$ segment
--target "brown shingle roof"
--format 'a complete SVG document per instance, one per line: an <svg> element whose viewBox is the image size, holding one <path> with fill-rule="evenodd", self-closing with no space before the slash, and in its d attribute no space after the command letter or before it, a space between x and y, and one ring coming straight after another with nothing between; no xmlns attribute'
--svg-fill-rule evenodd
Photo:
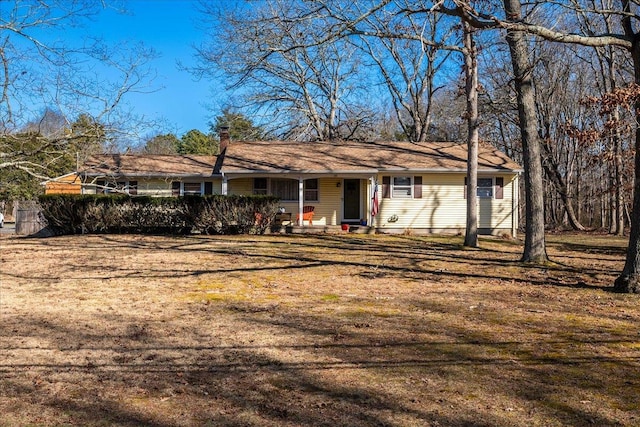
<svg viewBox="0 0 640 427"><path fill-rule="evenodd" d="M212 176L217 156L175 155L141 155L119 154L93 155L83 165L80 172L88 176L126 176L169 177L208 177Z"/></svg>
<svg viewBox="0 0 640 427"><path fill-rule="evenodd" d="M259 172L334 172L363 172L412 170L417 171L467 171L466 160L467 156L466 145L447 143L411 143L407 142L345 143L317 142L305 143L279 142L231 142L226 152L222 165L222 173ZM479 150L479 171L522 171L521 166L493 147L481 146Z"/></svg>
<svg viewBox="0 0 640 427"><path fill-rule="evenodd" d="M273 141L275 142L260 141L256 142L231 142L223 158L218 159L214 156L145 155L113 154L93 156L83 164L80 172L87 176L174 177L209 177L218 173L289 173L293 172L312 173L375 173L379 171L431 171L435 172L466 171L466 145L447 143L421 143L397 142L353 143L312 142L308 143ZM481 146L479 150L479 171L522 171L521 166L493 147ZM216 160L223 165L216 166Z"/></svg>

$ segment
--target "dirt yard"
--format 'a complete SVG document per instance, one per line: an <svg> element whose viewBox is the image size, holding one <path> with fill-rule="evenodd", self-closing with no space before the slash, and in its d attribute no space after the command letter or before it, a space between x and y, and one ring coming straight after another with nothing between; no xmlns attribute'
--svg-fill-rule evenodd
<svg viewBox="0 0 640 427"><path fill-rule="evenodd" d="M521 243L507 240L481 240L482 250L463 250L461 237L434 237L345 235L220 237L79 236L34 239L0 236L0 426L587 426L640 426L640 296L612 294L610 286L623 265L625 241L604 235L549 236L549 254L555 262L541 269L520 264Z"/></svg>

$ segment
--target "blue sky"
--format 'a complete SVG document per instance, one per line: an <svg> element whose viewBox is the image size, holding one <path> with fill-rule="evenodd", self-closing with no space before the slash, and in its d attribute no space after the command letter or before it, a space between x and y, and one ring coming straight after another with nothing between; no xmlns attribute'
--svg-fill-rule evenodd
<svg viewBox="0 0 640 427"><path fill-rule="evenodd" d="M145 94L133 94L128 99L136 114L155 119L164 119L167 127L158 131L175 133L179 136L194 128L208 133L209 128L208 123L212 120L217 100L212 98L214 83L209 80L196 81L193 75L178 68L179 62L187 66L195 64L195 52L193 46L200 44L205 35L198 27L199 14L196 0L135 0L126 2L127 13L123 14L107 9L83 31L85 35L102 37L111 44L128 43L140 41L157 51L160 57L151 63L159 75L154 85L159 88L156 92Z"/></svg>

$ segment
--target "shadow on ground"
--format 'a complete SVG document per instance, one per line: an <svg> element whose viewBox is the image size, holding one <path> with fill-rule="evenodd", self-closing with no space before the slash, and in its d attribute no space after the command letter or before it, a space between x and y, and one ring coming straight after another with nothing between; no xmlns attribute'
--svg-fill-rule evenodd
<svg viewBox="0 0 640 427"><path fill-rule="evenodd" d="M640 422L640 359L637 330L640 312L631 297L608 294L600 285L585 285L604 276L607 267L593 262L536 269L518 264L518 247L496 244L484 251L466 251L453 239L315 237L157 238L109 236L19 240L14 247L18 259L21 251L50 260L60 256L57 269L3 269L2 278L3 314L0 318L0 421L7 424L133 425L166 426L199 425L224 426L392 426L633 425Z"/></svg>

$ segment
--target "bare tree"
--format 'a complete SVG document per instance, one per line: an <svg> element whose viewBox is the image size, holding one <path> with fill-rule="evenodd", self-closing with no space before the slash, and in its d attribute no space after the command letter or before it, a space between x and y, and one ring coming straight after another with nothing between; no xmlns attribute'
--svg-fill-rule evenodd
<svg viewBox="0 0 640 427"><path fill-rule="evenodd" d="M448 8L443 6L440 10L463 17L477 27L497 27L505 29L514 37L510 41L514 42L526 33L535 35L549 41L596 47L615 46L626 49L633 64L634 84L640 84L640 31L636 29L639 17L637 3L627 0L620 0L620 7L611 9L593 8L591 3L576 0L566 3L552 3L538 10L552 10L556 12L569 11L587 16L592 15L608 15L620 20L621 28L620 32L591 34L580 34L575 28L549 27L535 20L536 14L522 15L520 1L512 0L504 0L505 6L506 18L466 8ZM635 158L633 195L634 199L631 218L631 228L625 265L620 276L616 279L614 289L619 292L631 292L640 293L640 96L633 99L635 114ZM526 53L526 43L522 44L515 52L517 57L520 53ZM519 108L527 108L529 101L519 99ZM526 72L527 64L523 62L521 71ZM521 123L523 133L527 132L524 128L529 124ZM540 3L534 3L531 7L544 6ZM513 65L517 84L518 72ZM512 43L514 48L518 43ZM527 169L525 161L525 174Z"/></svg>
<svg viewBox="0 0 640 427"><path fill-rule="evenodd" d="M610 226L609 231L622 237L625 228L624 213L623 157L622 152L622 137L619 124L612 128L608 138L613 151L612 191L613 195ZM620 60L619 49L611 45L595 47L599 74L601 91L599 95L603 97L606 93L615 91L621 79L619 71L624 68L624 63ZM617 30L621 32L620 23L614 22L614 16L610 14L598 14L594 16L583 14L578 15L584 34L595 35L595 29L610 34ZM609 121L617 124L621 123L620 106L616 105L609 115ZM615 8L614 0L603 0L601 4L605 10L611 10ZM590 0L590 6L594 11L597 6L595 0ZM627 81L634 77L631 72Z"/></svg>
<svg viewBox="0 0 640 427"><path fill-rule="evenodd" d="M462 21L463 30L465 86L466 102L467 106L466 113L466 118L468 130L467 141L467 183L466 228L464 246L478 247L477 185L478 161L479 129L478 100L478 57L473 28L469 23Z"/></svg>
<svg viewBox="0 0 640 427"><path fill-rule="evenodd" d="M436 93L432 101L435 106L430 123L427 141L447 141L451 142L464 141L468 131L465 120L466 102L458 86L464 86L464 82L460 82L457 86L452 85ZM481 126L479 130L486 130L486 126ZM482 95L479 92L479 102Z"/></svg>
<svg viewBox="0 0 640 427"><path fill-rule="evenodd" d="M581 119L581 115L585 110L580 101L590 94L587 83L592 77L587 68L579 66L585 64L578 57L572 46L551 46L547 44L537 44L531 53L535 64L532 74L536 97L536 108L538 120L538 129L541 139L543 166L546 176L551 184L549 191L558 194L564 213L571 227L576 230L584 231L585 227L581 223L574 207L577 203L571 184L575 177L575 158L580 147L575 138L569 138L565 129ZM555 209L546 209L548 218L555 214ZM548 202L553 198L547 196ZM552 221L558 223L557 218Z"/></svg>
<svg viewBox="0 0 640 427"><path fill-rule="evenodd" d="M270 0L248 7L224 8L204 3L204 13L219 31L213 33L211 41L197 50L201 65L194 71L209 75L222 71L232 87L243 89L245 101L258 116L266 115L271 123L267 130L286 138L331 140L336 139L354 139L367 135L376 112L370 106L373 100L368 97L366 81L358 72L362 64L355 48L342 39L323 43L323 30L329 25L320 15L312 15L307 3L279 0ZM274 127L281 127L276 133Z"/></svg>
<svg viewBox="0 0 640 427"><path fill-rule="evenodd" d="M538 128L542 143L545 204L545 223L549 226L570 226L575 229L587 227L606 227L614 207L613 197L619 187L622 194L632 194L625 175L629 162L622 162L621 186L614 185L614 146L611 135L618 133L622 155L627 148L629 116L626 109L619 108L620 121L599 115L599 104L593 108L586 100L598 98L608 91L606 72L607 64L600 62L595 49L589 47L533 42L530 46L533 82L535 91ZM505 151L513 158L521 161L520 137L515 134L519 127L512 73L504 67L504 58L500 56L503 49L499 46L493 49L484 48L483 69L482 73L484 90L481 97L481 115L484 123L482 137ZM624 69L625 63L618 65L617 79L622 82L632 77ZM614 122L620 125L611 127Z"/></svg>
<svg viewBox="0 0 640 427"><path fill-rule="evenodd" d="M157 134L149 137L140 150L143 154L158 155L174 155L178 154L178 148L180 144L180 140L172 133L165 134Z"/></svg>
<svg viewBox="0 0 640 427"><path fill-rule="evenodd" d="M456 34L454 22L444 15L432 13L419 16L398 14L391 10L380 10L378 14L368 15L352 32L360 36L351 40L361 47L376 66L384 86L389 93L397 120L408 140L415 142L423 142L428 139L434 105L433 100L436 92L444 88L446 80L444 76L445 66L453 54L452 45L458 51L462 50L451 38ZM351 7L359 7L355 2ZM337 11L331 11L335 16Z"/></svg>
<svg viewBox="0 0 640 427"><path fill-rule="evenodd" d="M372 8L362 7L357 3L328 2L318 1L321 11L326 14L334 21L335 33L329 36L329 40L358 36L369 55L377 65L393 100L395 112L405 134L410 141L421 142L426 140L430 126L432 101L436 91L436 74L453 52L463 53L464 65L468 155L467 192L467 212L465 246L478 247L477 206L477 172L479 133L478 106L478 74L477 53L472 26L463 21L462 45L450 39L456 32L454 23L460 21L456 18L442 25L443 16L410 1L387 2L383 1ZM380 51L376 50L377 45L384 48ZM444 52L443 58L437 57Z"/></svg>
<svg viewBox="0 0 640 427"><path fill-rule="evenodd" d="M110 47L98 40L85 40L82 45L73 45L63 40L63 32L80 25L101 11L105 4L86 0L54 0L47 2L17 1L0 3L0 168L17 168L40 178L48 177L48 165L75 143L98 133L103 133L113 140L121 137L126 125L131 125L132 113L123 107L125 96L130 93L150 90L149 84L154 75L147 65L155 53L141 45ZM54 110L64 118L65 125L43 131L32 126L25 132L27 124L38 116L44 108ZM20 150L25 138L36 138L37 145L29 143L30 150ZM33 156L44 152L46 161L34 161ZM73 126L74 122L84 115L84 126Z"/></svg>
<svg viewBox="0 0 640 427"><path fill-rule="evenodd" d="M542 178L541 148L538 136L537 121L535 107L535 97L532 79L532 65L529 57L526 33L520 30L508 29L506 38L510 51L517 97L518 112L523 149L524 171L525 178L526 218L525 246L522 261L526 262L541 263L548 261L545 242L543 185ZM512 20L522 20L521 6L519 0L504 0L505 14Z"/></svg>

